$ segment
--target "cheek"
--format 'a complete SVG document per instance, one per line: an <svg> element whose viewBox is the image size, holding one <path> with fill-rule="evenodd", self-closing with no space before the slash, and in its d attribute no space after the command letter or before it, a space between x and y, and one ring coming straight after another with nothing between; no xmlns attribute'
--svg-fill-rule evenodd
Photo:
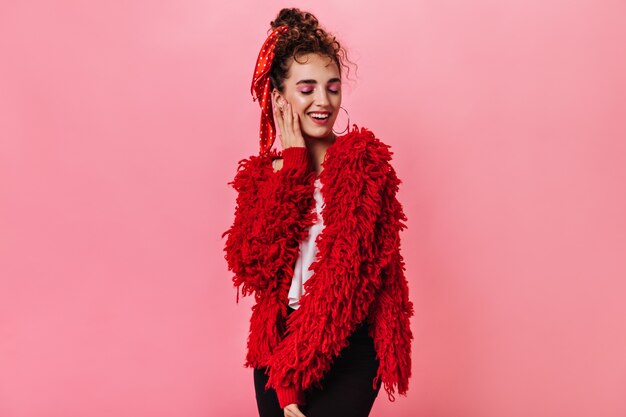
<svg viewBox="0 0 626 417"><path fill-rule="evenodd" d="M291 100L290 102L295 112L301 115L304 115L305 110L308 106L308 102L300 98L296 98Z"/></svg>

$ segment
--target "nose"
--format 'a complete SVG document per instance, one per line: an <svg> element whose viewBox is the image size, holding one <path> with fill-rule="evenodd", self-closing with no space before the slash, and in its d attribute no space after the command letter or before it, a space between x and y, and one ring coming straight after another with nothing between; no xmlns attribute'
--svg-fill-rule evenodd
<svg viewBox="0 0 626 417"><path fill-rule="evenodd" d="M318 104L320 108L321 107L325 107L329 105L329 101L328 92L324 89L318 89L317 88L318 92L316 96L316 104Z"/></svg>

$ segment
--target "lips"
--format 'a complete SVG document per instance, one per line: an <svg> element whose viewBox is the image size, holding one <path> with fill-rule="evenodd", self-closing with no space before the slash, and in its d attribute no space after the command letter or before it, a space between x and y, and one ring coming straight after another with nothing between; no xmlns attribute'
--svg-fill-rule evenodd
<svg viewBox="0 0 626 417"><path fill-rule="evenodd" d="M331 113L329 112L309 112L308 115L314 123L321 125L322 125L326 124L330 117Z"/></svg>

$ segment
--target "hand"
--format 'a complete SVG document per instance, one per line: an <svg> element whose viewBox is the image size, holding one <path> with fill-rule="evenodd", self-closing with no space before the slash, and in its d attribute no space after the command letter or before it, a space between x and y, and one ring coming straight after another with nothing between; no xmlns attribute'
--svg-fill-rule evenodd
<svg viewBox="0 0 626 417"><path fill-rule="evenodd" d="M305 416L299 409L297 403L287 405L283 410L284 410L284 416L287 417L305 417Z"/></svg>
<svg viewBox="0 0 626 417"><path fill-rule="evenodd" d="M306 147L305 142L301 132L299 117L297 113L293 110L291 105L284 99L284 106L279 106L275 99L272 106L275 123L278 127L280 132L279 136L281 141L282 148L285 149L289 147Z"/></svg>

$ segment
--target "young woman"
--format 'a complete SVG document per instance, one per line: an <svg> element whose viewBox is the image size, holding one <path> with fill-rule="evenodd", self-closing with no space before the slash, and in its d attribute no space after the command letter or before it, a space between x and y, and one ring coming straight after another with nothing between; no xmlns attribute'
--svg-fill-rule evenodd
<svg viewBox="0 0 626 417"><path fill-rule="evenodd" d="M252 309L246 367L252 367L258 408L261 417L368 416L382 383L392 402L395 385L399 394L406 395L411 374L411 332L409 319L413 314L413 305L409 299L399 235L407 219L396 196L400 182L390 162L392 151L368 129L347 126L339 137L332 129L342 107L342 72L346 53L334 37L321 28L312 14L292 8L282 9L271 25L271 32L262 47L254 70L252 92L261 105L260 154L240 161L234 180L229 183L238 192L234 223L221 237L228 235L224 250L229 269L234 272L233 283L244 296L254 293L256 302ZM271 150L277 125L283 151Z"/></svg>

